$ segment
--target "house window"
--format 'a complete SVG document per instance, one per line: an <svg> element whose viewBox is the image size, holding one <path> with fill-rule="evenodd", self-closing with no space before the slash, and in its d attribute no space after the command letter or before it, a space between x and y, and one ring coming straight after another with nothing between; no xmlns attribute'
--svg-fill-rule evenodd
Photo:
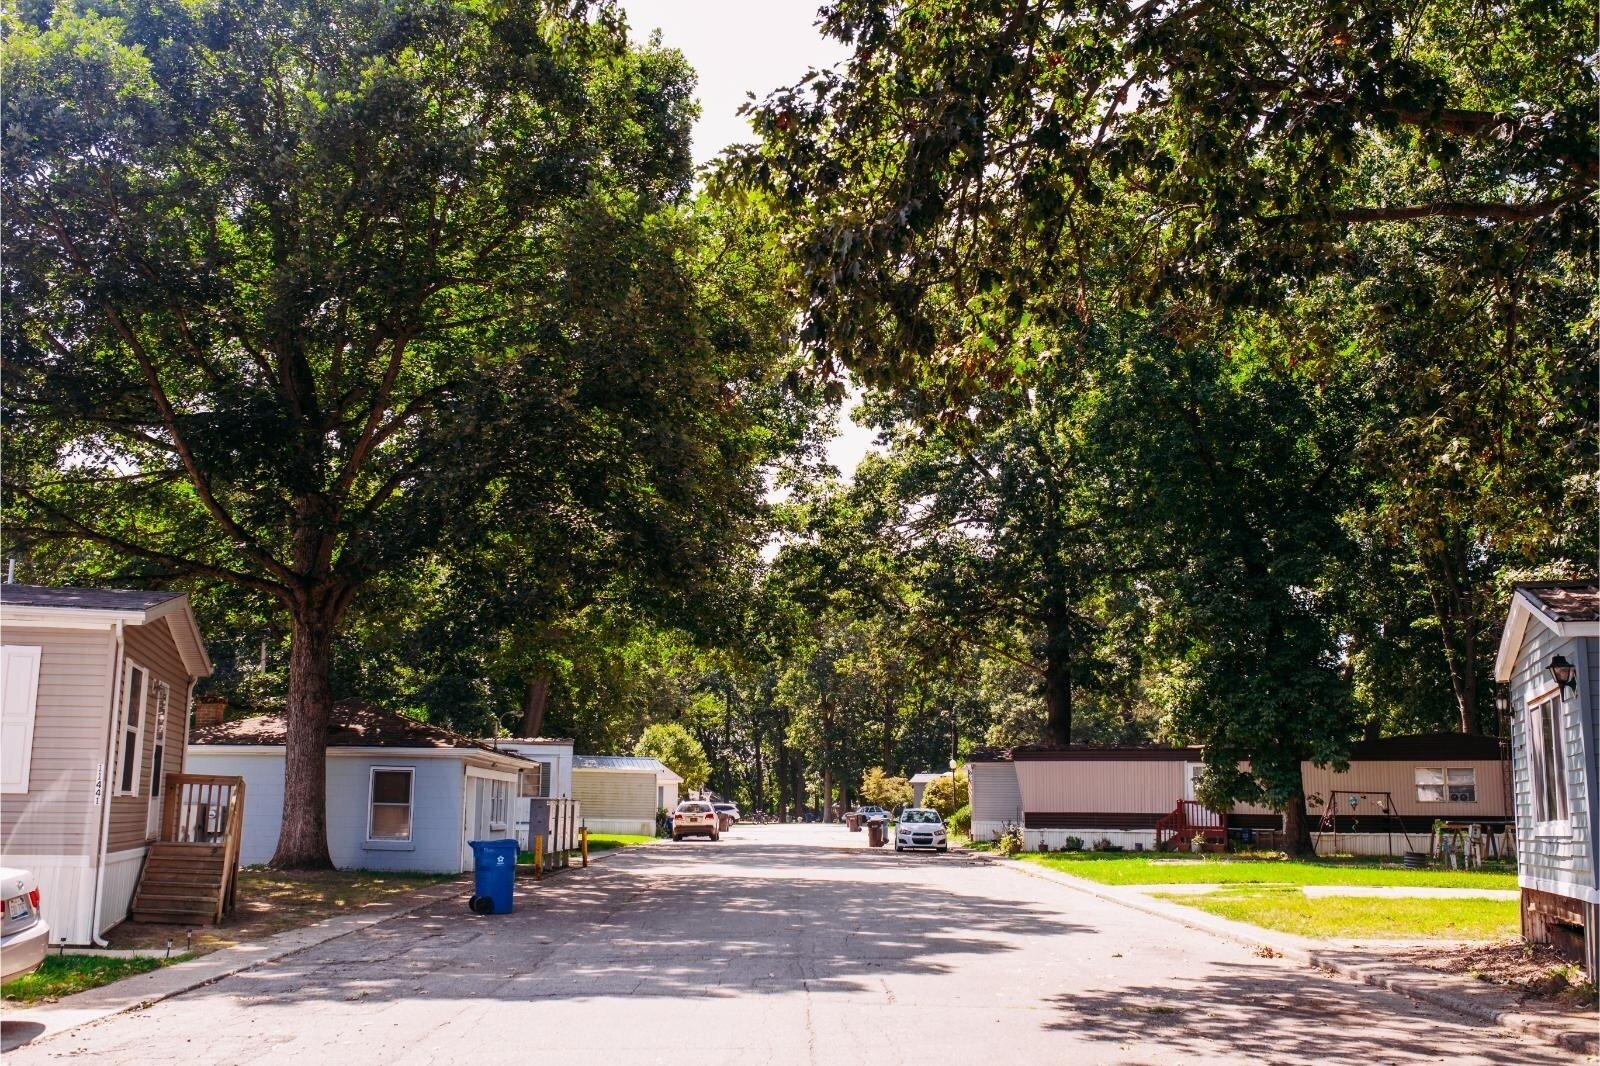
<svg viewBox="0 0 1600 1066"><path fill-rule="evenodd" d="M413 771L409 768L383 768L373 767L371 771L368 839L374 841L410 841L412 830L412 787Z"/></svg>
<svg viewBox="0 0 1600 1066"><path fill-rule="evenodd" d="M491 823L498 823L502 824L506 822L509 803L509 786L507 782L501 781L492 781L490 788L490 811L489 816Z"/></svg>
<svg viewBox="0 0 1600 1066"><path fill-rule="evenodd" d="M1418 802L1476 802L1475 768L1417 767L1415 771L1416 794Z"/></svg>
<svg viewBox="0 0 1600 1066"><path fill-rule="evenodd" d="M1568 815L1565 774L1565 747L1559 699L1549 698L1529 708L1529 748L1531 759L1533 803L1536 822L1555 828L1553 824L1565 820Z"/></svg>
<svg viewBox="0 0 1600 1066"><path fill-rule="evenodd" d="M155 689L156 701L154 741L151 787L150 794L152 798L160 797L162 793L165 744L170 689L166 682L157 682Z"/></svg>
<svg viewBox="0 0 1600 1066"><path fill-rule="evenodd" d="M115 795L138 795L142 753L144 711L149 681L149 672L144 668L130 661L125 689L126 700L123 708L121 746Z"/></svg>
<svg viewBox="0 0 1600 1066"><path fill-rule="evenodd" d="M1448 768L1446 772L1447 799L1451 802L1476 802L1475 768Z"/></svg>

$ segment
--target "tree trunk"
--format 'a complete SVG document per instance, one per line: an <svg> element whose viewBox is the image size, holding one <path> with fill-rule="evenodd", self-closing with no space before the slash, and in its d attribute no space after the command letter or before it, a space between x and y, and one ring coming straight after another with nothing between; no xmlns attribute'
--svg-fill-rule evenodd
<svg viewBox="0 0 1600 1066"><path fill-rule="evenodd" d="M1306 805L1305 795L1303 791L1297 791L1294 796L1283 808L1285 850L1290 856L1303 857L1314 854L1309 814Z"/></svg>
<svg viewBox="0 0 1600 1066"><path fill-rule="evenodd" d="M518 736L524 738L535 738L541 736L551 680L548 673L542 671L526 679L524 697L518 731Z"/></svg>
<svg viewBox="0 0 1600 1066"><path fill-rule="evenodd" d="M1071 665L1070 653L1065 639L1052 635L1046 654L1044 685L1044 696L1047 713L1047 726L1052 742L1062 746L1071 744L1073 710L1072 706Z"/></svg>
<svg viewBox="0 0 1600 1066"><path fill-rule="evenodd" d="M269 865L281 869L332 869L326 826L326 760L327 732L332 703L330 680L331 647L338 614L337 608L323 601L293 606L284 768L283 810L277 847Z"/></svg>
<svg viewBox="0 0 1600 1066"><path fill-rule="evenodd" d="M831 768L824 766L822 781L822 822L832 822L831 814L833 795L832 773Z"/></svg>

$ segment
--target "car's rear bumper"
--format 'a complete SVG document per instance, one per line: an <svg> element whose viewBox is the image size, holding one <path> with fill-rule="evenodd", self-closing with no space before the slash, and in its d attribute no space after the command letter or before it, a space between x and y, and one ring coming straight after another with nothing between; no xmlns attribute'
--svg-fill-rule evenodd
<svg viewBox="0 0 1600 1066"><path fill-rule="evenodd" d="M681 836L696 835L712 836L717 834L719 830L715 827L704 824L697 824L678 827L674 827L673 831L675 835Z"/></svg>
<svg viewBox="0 0 1600 1066"><path fill-rule="evenodd" d="M8 981L15 977L31 973L40 966L45 956L49 940L49 926L41 917L34 925L0 939L0 980Z"/></svg>

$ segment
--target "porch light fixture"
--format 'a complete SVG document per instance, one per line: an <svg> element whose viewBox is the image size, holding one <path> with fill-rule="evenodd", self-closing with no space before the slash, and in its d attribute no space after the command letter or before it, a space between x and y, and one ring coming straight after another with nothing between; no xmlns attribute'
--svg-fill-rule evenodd
<svg viewBox="0 0 1600 1066"><path fill-rule="evenodd" d="M1356 809L1359 803L1359 795L1352 794L1349 798L1348 802L1352 811Z"/></svg>
<svg viewBox="0 0 1600 1066"><path fill-rule="evenodd" d="M1576 667L1563 656L1558 654L1552 658L1548 666L1549 671L1559 687L1563 699L1567 698L1576 687Z"/></svg>

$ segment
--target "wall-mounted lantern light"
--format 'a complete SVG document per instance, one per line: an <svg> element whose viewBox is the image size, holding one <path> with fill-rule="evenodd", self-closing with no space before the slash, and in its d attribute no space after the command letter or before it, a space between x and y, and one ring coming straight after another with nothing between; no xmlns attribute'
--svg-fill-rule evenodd
<svg viewBox="0 0 1600 1066"><path fill-rule="evenodd" d="M1567 698L1576 687L1576 667L1563 656L1558 654L1552 658L1548 666L1549 671L1559 687L1563 699Z"/></svg>

